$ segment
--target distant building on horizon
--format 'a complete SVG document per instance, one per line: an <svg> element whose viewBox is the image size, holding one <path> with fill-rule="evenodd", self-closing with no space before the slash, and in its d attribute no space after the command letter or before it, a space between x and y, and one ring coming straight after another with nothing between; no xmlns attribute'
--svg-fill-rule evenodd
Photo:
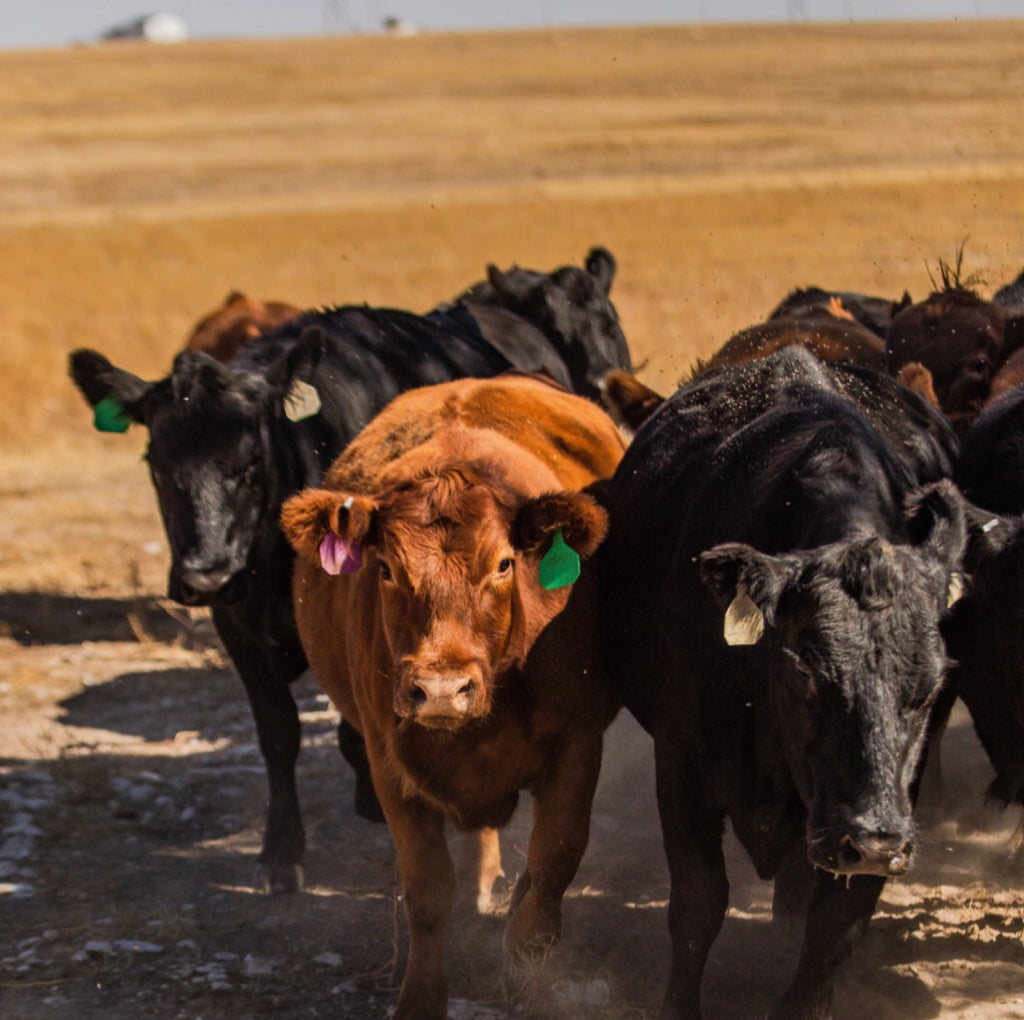
<svg viewBox="0 0 1024 1020"><path fill-rule="evenodd" d="M168 12L155 12L112 27L102 32L99 38L104 41L139 40L162 44L183 42L189 38L189 30L185 19L176 14Z"/></svg>

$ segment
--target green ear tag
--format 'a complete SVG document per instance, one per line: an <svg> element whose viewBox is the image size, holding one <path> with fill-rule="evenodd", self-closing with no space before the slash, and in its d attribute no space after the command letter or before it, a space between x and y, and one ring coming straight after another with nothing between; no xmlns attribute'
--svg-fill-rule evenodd
<svg viewBox="0 0 1024 1020"><path fill-rule="evenodd" d="M104 397L94 407L94 426L98 431L121 433L127 431L132 422L131 417L127 415L120 403L112 397Z"/></svg>
<svg viewBox="0 0 1024 1020"><path fill-rule="evenodd" d="M572 548L565 543L561 528L557 528L551 546L539 564L538 573L541 586L548 591L570 585L580 577L580 557Z"/></svg>

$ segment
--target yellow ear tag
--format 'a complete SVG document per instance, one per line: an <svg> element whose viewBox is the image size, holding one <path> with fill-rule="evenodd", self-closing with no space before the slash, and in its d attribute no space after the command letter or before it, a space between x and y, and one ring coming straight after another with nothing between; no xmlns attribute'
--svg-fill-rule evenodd
<svg viewBox="0 0 1024 1020"><path fill-rule="evenodd" d="M741 583L737 589L737 593L725 614L724 635L727 644L731 646L756 644L764 633L764 618L761 611L748 595L745 586Z"/></svg>
<svg viewBox="0 0 1024 1020"><path fill-rule="evenodd" d="M294 379L284 399L285 416L291 421L298 422L316 415L322 407L322 402L316 389L310 384L298 379Z"/></svg>
<svg viewBox="0 0 1024 1020"><path fill-rule="evenodd" d="M952 607L962 596L964 592L964 585L962 575L957 572L953 572L950 576L949 586L947 592L947 608Z"/></svg>

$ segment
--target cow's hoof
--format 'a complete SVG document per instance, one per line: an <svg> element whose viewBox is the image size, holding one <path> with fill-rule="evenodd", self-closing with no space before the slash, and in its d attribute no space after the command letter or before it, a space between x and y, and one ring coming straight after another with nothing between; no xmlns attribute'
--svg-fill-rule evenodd
<svg viewBox="0 0 1024 1020"><path fill-rule="evenodd" d="M533 897L528 895L511 913L505 927L503 939L504 954L511 960L532 961L545 957L559 937L559 917L544 916L533 903Z"/></svg>
<svg viewBox="0 0 1024 1020"><path fill-rule="evenodd" d="M293 894L301 890L304 884L304 873L302 868L299 864L269 866L262 863L257 870L254 886L266 894Z"/></svg>

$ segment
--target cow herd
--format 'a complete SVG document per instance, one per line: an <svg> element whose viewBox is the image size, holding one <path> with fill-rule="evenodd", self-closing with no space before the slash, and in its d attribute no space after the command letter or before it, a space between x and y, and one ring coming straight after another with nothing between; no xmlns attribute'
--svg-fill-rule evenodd
<svg viewBox="0 0 1024 1020"><path fill-rule="evenodd" d="M805 1019L829 1017L835 974L869 920L885 881L913 864L917 784L957 696L965 702L996 774L989 793L1002 804L1024 804L1024 413L1024 388L1007 381L1024 341L1024 275L988 302L952 278L922 303L816 289L794 291L763 321L736 335L667 400L637 381L610 291L617 264L604 248L593 248L581 268L488 270L486 279L425 315L352 305L307 311L234 294L198 327L166 378L147 382L88 349L72 352L69 370L103 430L148 429L148 461L171 551L169 596L186 605L206 605L248 693L270 786L259 879L269 892L300 889L304 835L294 779L300 721L288 685L309 668L340 712L339 748L356 773L356 811L387 823L394 839L410 936L396 1019L446 1017L444 928L457 900L486 910L502 867L498 835L525 790L532 795L532 830L505 920L505 951L517 960L545 952L560 932L561 901L585 851L605 731L623 705L653 737L657 800L671 881L668 921L673 949L662 1020L699 1019L701 974L729 902L722 841L727 819L763 878L776 878L775 911L803 919L803 946L795 974L770 1016ZM456 866L446 843L447 824L464 833Z"/></svg>

